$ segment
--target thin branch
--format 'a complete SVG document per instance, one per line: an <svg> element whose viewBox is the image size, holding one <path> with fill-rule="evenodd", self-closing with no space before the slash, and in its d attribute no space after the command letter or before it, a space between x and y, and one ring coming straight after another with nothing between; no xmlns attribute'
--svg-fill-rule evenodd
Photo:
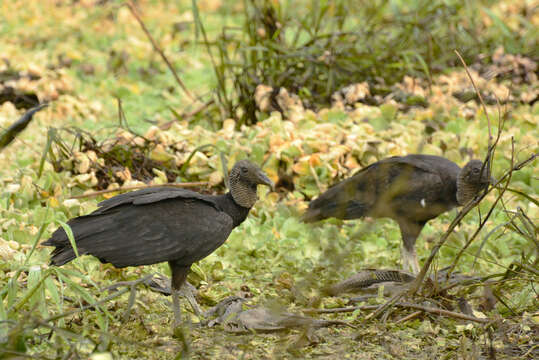
<svg viewBox="0 0 539 360"><path fill-rule="evenodd" d="M472 316L460 313L450 311L442 309L430 307L409 303L397 303L396 305L400 307L413 309L442 316L455 318L459 319L472 321L482 323L488 323L491 321L487 318L479 318Z"/></svg>
<svg viewBox="0 0 539 360"><path fill-rule="evenodd" d="M408 315L401 318L395 322L393 323L395 324L399 324L410 320L422 314L422 311L416 311Z"/></svg>
<svg viewBox="0 0 539 360"><path fill-rule="evenodd" d="M480 318L460 313L442 309L409 303L396 302L392 305L399 307L412 309L441 316L449 317L464 320L472 321L482 323L489 323L491 319L484 318ZM381 307L377 305L368 305L364 306L358 306L329 309L306 309L302 312L309 313L340 313L353 312L357 310L376 310ZM372 318L374 313L370 313L365 319ZM406 317L399 320L399 322L405 321Z"/></svg>
<svg viewBox="0 0 539 360"><path fill-rule="evenodd" d="M191 100L195 101L196 99L187 88L164 53L162 49L159 47L135 9L135 6L130 2L124 3L129 9L138 22L144 32L150 41L154 49L161 57L166 64L169 69L172 73L176 81L185 93Z"/></svg>
<svg viewBox="0 0 539 360"><path fill-rule="evenodd" d="M512 176L512 172L520 170L539 157L539 152L538 152L531 154L528 158L522 161L515 165L505 173L500 178L499 177L493 185L492 183L492 187L498 188L498 185L504 181L507 177Z"/></svg>
<svg viewBox="0 0 539 360"><path fill-rule="evenodd" d="M322 186L316 173L316 172L313 167L309 161L309 169L314 179L316 184L319 191L322 192L323 190Z"/></svg>
<svg viewBox="0 0 539 360"><path fill-rule="evenodd" d="M475 91L477 94L484 111L485 115L487 119L489 136L489 147L490 149L490 144L492 140L492 135L490 121L485 103L482 96L475 83L464 60L458 51L458 50L455 49L454 51L462 63L469 78L473 86Z"/></svg>
<svg viewBox="0 0 539 360"><path fill-rule="evenodd" d="M481 173L486 166L488 173L489 179L491 175L492 161L496 147L500 139L502 131L505 121L505 116L501 116L501 109L498 98L496 97L497 102L498 106L498 128L497 137L494 143L492 143L492 135L490 118L488 114L487 108L482 96L477 87L473 78L470 73L466 63L460 54L456 49L455 52L461 61L479 99L486 117L487 121L488 130L489 136L488 140L487 153L481 171Z"/></svg>
<svg viewBox="0 0 539 360"><path fill-rule="evenodd" d="M377 308L376 311L370 314L366 317L366 321L367 320L371 318L375 318L382 313L387 309L392 306L393 306L404 296L404 292L400 292L394 296L385 303Z"/></svg>
<svg viewBox="0 0 539 360"><path fill-rule="evenodd" d="M183 120L187 120L193 117L199 113L203 111L215 102L214 98L201 105L197 108L189 112L180 115L181 119ZM165 123L158 127L162 130L168 130L176 120L172 120Z"/></svg>
<svg viewBox="0 0 539 360"><path fill-rule="evenodd" d="M74 199L87 198L95 197L100 195L115 192L128 191L133 190L150 188L165 187L184 188L201 186L208 185L208 182L187 182L185 183L162 184L150 185L137 185L124 187L116 189L112 189L102 190L90 193L83 194L70 197L70 199Z"/></svg>
<svg viewBox="0 0 539 360"><path fill-rule="evenodd" d="M342 308L320 309L303 309L302 312L307 314L318 313L332 314L335 313L342 313L353 312L357 310L375 310L379 308L381 306L377 305L364 305L364 306L342 307Z"/></svg>

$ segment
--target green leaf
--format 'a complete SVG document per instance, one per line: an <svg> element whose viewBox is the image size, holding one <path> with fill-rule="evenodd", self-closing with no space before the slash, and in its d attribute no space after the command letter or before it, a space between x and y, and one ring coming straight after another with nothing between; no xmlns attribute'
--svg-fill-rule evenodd
<svg viewBox="0 0 539 360"><path fill-rule="evenodd" d="M32 245L32 247L30 251L26 256L26 258L24 263L25 267L28 263L36 248L43 233L43 232L48 224L49 223L43 223L39 229L37 235L36 233L35 239ZM49 206L47 206L47 211L49 208Z"/></svg>
<svg viewBox="0 0 539 360"><path fill-rule="evenodd" d="M16 312L31 299L34 294L40 289L43 282L50 274L50 270L46 270L43 274L40 274L39 279L35 281L30 282L29 278L29 287L22 297L19 300L19 301L8 309L8 313Z"/></svg>
<svg viewBox="0 0 539 360"><path fill-rule="evenodd" d="M67 236L74 251L77 258L79 257L79 255L77 247L72 230L70 226L66 223L60 220L55 220L59 223L66 233Z"/></svg>
<svg viewBox="0 0 539 360"><path fill-rule="evenodd" d="M40 266L33 266L29 268L28 279L28 287L31 288L36 287L36 291L34 293L31 297L29 301L30 308L33 309L37 304L37 307L42 316L43 317L47 317L48 313L46 305L45 290L44 286L40 286L48 277L48 273L42 273Z"/></svg>

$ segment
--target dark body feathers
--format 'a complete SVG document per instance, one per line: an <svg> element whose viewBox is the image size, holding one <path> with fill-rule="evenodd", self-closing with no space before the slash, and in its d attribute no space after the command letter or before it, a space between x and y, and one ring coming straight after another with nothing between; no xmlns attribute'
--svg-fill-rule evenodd
<svg viewBox="0 0 539 360"><path fill-rule="evenodd" d="M117 267L144 265L167 261L174 261L178 264L187 266L207 256L225 242L233 228L241 223L250 211L236 204L230 194L218 196L210 196L183 189L163 187L141 190L119 195L100 203L98 209L91 214L72 219L68 223L73 232L79 254L90 254L95 256L101 261L111 263ZM76 257L64 229L60 228L53 233L52 237L42 244L56 247L52 254L51 264L62 265Z"/></svg>
<svg viewBox="0 0 539 360"><path fill-rule="evenodd" d="M379 217L387 217L418 222L425 222L458 205L456 197L457 177L461 168L451 161L441 157L426 155L409 155L402 157L395 156L382 160L364 168L354 175L334 186L314 200L310 202L309 207L303 218L307 222L317 221L331 217L343 219L356 219L364 216Z"/></svg>

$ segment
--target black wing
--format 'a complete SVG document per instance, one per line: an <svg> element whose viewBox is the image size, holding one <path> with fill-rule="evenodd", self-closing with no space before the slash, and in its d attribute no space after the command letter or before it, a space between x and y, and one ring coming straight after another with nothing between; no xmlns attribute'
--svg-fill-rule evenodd
<svg viewBox="0 0 539 360"><path fill-rule="evenodd" d="M379 163L384 163L407 164L417 169L423 170L424 172L436 174L441 176L446 174L455 179L460 171L461 170L459 166L450 160L440 156L420 154L412 154L405 156L395 156L380 161Z"/></svg>
<svg viewBox="0 0 539 360"><path fill-rule="evenodd" d="M143 189L118 195L109 199L103 201L98 204L99 209L90 215L101 214L115 207L125 204L147 204L167 199L177 198L196 199L216 205L211 196L202 194L182 188L164 187L151 188Z"/></svg>

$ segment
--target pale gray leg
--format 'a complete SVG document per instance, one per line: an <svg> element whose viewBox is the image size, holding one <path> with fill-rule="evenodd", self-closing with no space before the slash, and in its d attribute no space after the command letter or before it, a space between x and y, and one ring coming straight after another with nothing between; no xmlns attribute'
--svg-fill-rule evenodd
<svg viewBox="0 0 539 360"><path fill-rule="evenodd" d="M171 294L173 302L174 321L173 326L173 330L179 327L182 323L180 304L179 297L180 291L186 280L188 274L190 270L190 266L186 266L182 264L179 264L173 261L169 261L169 265L171 269L172 274L171 283Z"/></svg>
<svg viewBox="0 0 539 360"><path fill-rule="evenodd" d="M182 322L180 304L180 298L179 300L180 291L173 288L172 287L172 291L171 295L173 300L173 306L174 320L173 327L175 328L181 326Z"/></svg>
<svg viewBox="0 0 539 360"><path fill-rule="evenodd" d="M403 243L402 252L402 258L403 270L410 271L416 275L420 270L415 249L415 244L416 240L425 224L426 223L416 223L403 220L399 222Z"/></svg>
<svg viewBox="0 0 539 360"><path fill-rule="evenodd" d="M204 313L197 302L195 298L194 292L195 290L194 286L193 286L187 282L185 282L182 287L180 291L181 295L186 298L193 310L195 314L201 321L204 316Z"/></svg>
<svg viewBox="0 0 539 360"><path fill-rule="evenodd" d="M420 269L416 254L415 249L407 249L407 248L403 246L402 249L402 262L403 270L413 272L411 273L415 274L419 273Z"/></svg>

